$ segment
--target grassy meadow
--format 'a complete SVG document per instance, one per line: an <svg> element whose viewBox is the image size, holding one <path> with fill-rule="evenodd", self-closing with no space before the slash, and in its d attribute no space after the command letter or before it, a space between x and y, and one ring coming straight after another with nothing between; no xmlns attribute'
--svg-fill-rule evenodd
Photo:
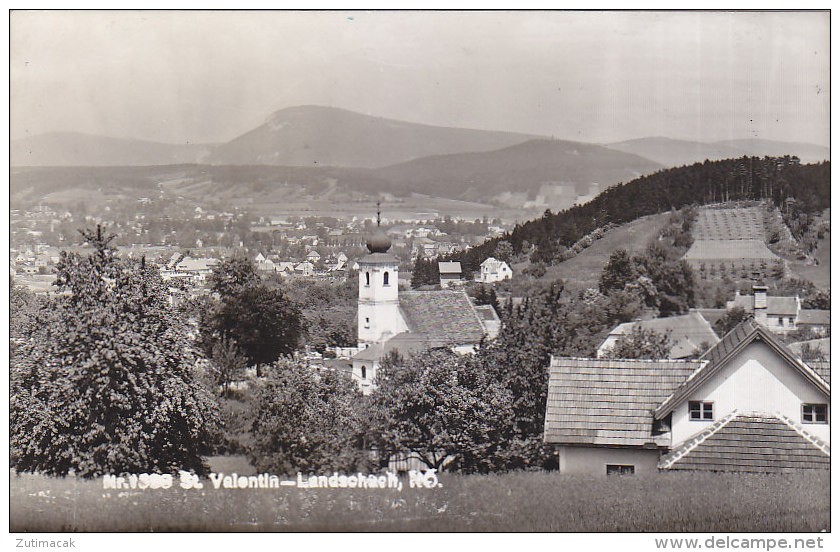
<svg viewBox="0 0 840 552"><path fill-rule="evenodd" d="M441 474L441 487L430 489L409 489L405 479L403 491L350 489L299 489L293 486L276 489L215 490L208 480L201 490L170 489L117 491L104 489L102 481L11 473L10 530L14 532L87 531L227 531L433 531L688 532L812 532L830 529L829 472L815 471L778 475L719 474L686 472L662 473L624 477L568 476L550 472L468 476Z"/></svg>

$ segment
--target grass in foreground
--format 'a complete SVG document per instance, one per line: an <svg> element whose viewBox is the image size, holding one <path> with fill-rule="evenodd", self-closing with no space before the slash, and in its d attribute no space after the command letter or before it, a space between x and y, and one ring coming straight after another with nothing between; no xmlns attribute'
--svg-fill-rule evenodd
<svg viewBox="0 0 840 552"><path fill-rule="evenodd" d="M11 473L10 531L425 531L696 532L812 532L830 529L829 472L815 471L774 476L761 475L692 473L666 473L613 478L568 476L552 473L520 473L480 476L441 475L442 487L434 489L409 489L405 479L403 491L347 489L299 489L287 486L279 489L215 490L207 480L203 490L103 490L102 482Z"/></svg>

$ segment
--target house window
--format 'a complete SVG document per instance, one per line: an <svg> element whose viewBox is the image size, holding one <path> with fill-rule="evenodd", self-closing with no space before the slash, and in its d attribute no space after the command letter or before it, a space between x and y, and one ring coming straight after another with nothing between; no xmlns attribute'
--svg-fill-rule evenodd
<svg viewBox="0 0 840 552"><path fill-rule="evenodd" d="M389 272L385 271L383 277L383 284L384 286L388 286L389 284Z"/></svg>
<svg viewBox="0 0 840 552"><path fill-rule="evenodd" d="M779 317L778 320L778 326L784 326L784 319L783 317Z"/></svg>
<svg viewBox="0 0 840 552"><path fill-rule="evenodd" d="M693 421L704 421L713 420L713 402L689 401L689 418Z"/></svg>
<svg viewBox="0 0 840 552"><path fill-rule="evenodd" d="M802 404L802 419L803 423L828 423L827 414L827 404Z"/></svg>
<svg viewBox="0 0 840 552"><path fill-rule="evenodd" d="M789 317L788 321L789 325L789 326L793 327L795 324L795 317Z"/></svg>
<svg viewBox="0 0 840 552"><path fill-rule="evenodd" d="M365 328L370 328L370 321L369 317L366 317L365 320Z"/></svg>
<svg viewBox="0 0 840 552"><path fill-rule="evenodd" d="M366 379L366 366L363 365L361 368L361 379Z"/></svg>
<svg viewBox="0 0 840 552"><path fill-rule="evenodd" d="M366 286L370 286L370 273L368 272L365 273L366 279Z"/></svg>
<svg viewBox="0 0 840 552"><path fill-rule="evenodd" d="M608 476L613 475L634 475L634 465L612 465L608 464L606 467L606 473Z"/></svg>

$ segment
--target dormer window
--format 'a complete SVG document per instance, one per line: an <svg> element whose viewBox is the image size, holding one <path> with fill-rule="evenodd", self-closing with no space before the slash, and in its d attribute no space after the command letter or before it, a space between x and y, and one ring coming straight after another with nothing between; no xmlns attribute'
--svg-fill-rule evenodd
<svg viewBox="0 0 840 552"><path fill-rule="evenodd" d="M802 423L823 424L828 424L827 412L828 412L827 404L802 404Z"/></svg>
<svg viewBox="0 0 840 552"><path fill-rule="evenodd" d="M383 285L385 286L389 286L389 272L385 271L383 275Z"/></svg>
<svg viewBox="0 0 840 552"><path fill-rule="evenodd" d="M710 421L714 419L713 414L713 402L689 401L689 419L692 421Z"/></svg>

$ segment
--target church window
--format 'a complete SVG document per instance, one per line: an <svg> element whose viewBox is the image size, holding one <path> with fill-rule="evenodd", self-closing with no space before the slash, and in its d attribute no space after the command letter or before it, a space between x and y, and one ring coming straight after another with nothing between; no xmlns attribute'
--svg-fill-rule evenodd
<svg viewBox="0 0 840 552"><path fill-rule="evenodd" d="M363 365L361 368L361 379L366 379L366 366Z"/></svg>
<svg viewBox="0 0 840 552"><path fill-rule="evenodd" d="M370 273L368 272L365 273L366 281L366 286L370 286Z"/></svg>
<svg viewBox="0 0 840 552"><path fill-rule="evenodd" d="M388 286L389 284L389 272L385 271L383 277L383 284L384 286Z"/></svg>

